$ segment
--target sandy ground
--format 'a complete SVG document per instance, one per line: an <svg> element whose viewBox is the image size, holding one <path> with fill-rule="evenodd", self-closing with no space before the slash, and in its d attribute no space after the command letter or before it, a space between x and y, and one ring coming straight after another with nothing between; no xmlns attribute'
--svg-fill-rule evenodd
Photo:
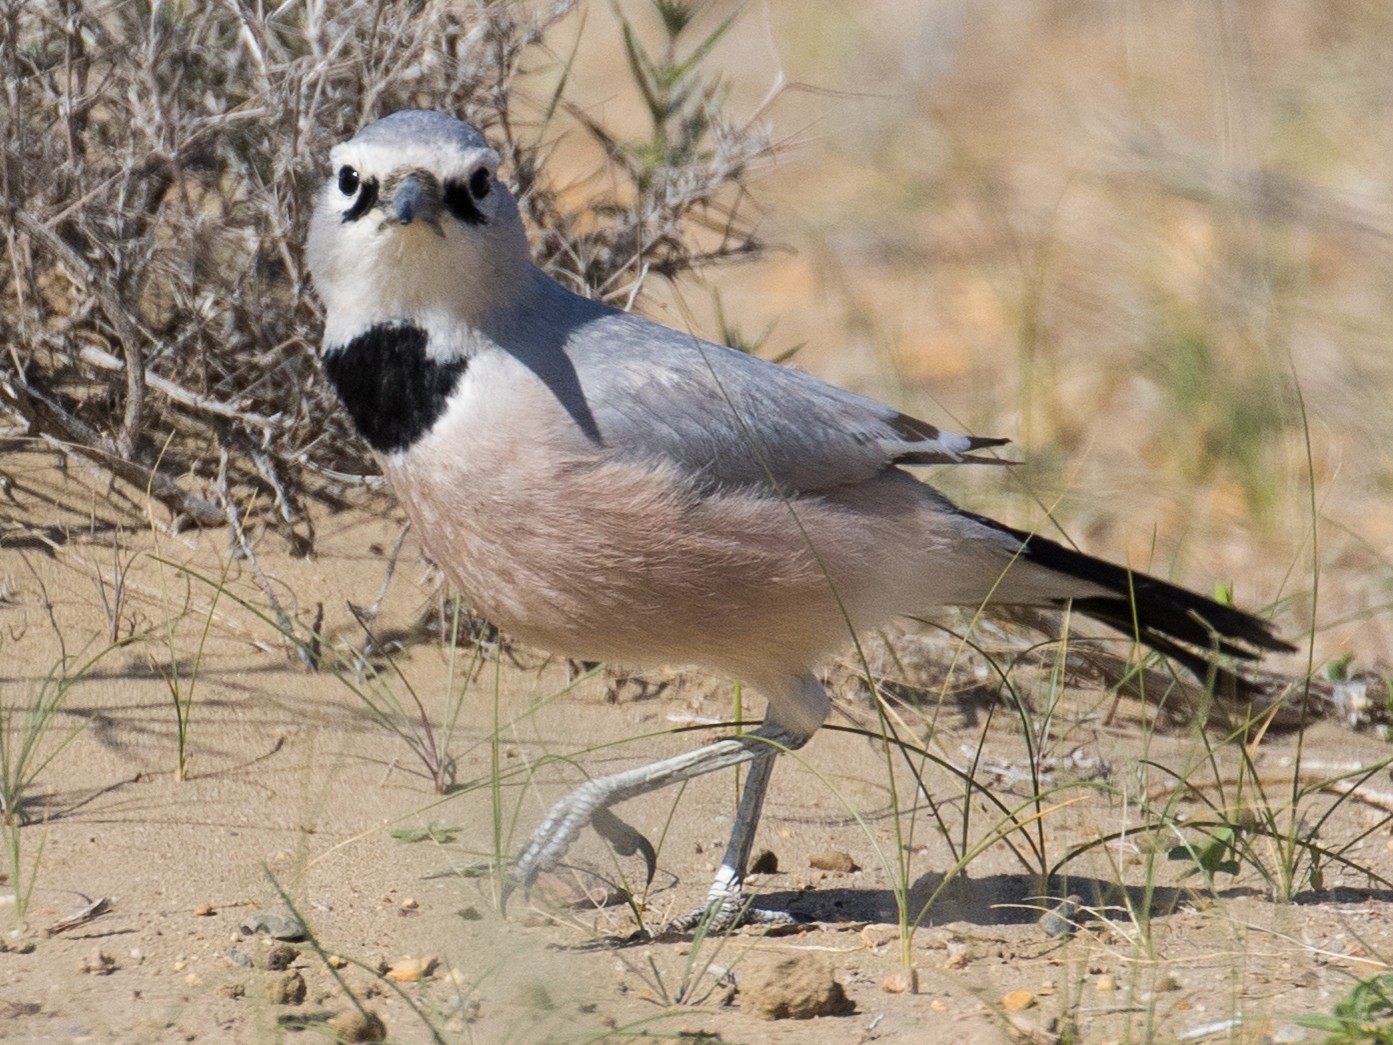
<svg viewBox="0 0 1393 1045"><path fill-rule="evenodd" d="M1163 1040L1205 1031L1216 1040L1312 1040L1291 1018L1323 1011L1393 956L1388 893L1356 869L1328 866L1320 892L1305 886L1293 904L1269 903L1262 873L1278 864L1270 845L1210 889L1165 854L1180 836L1134 808L1143 794L1181 819L1205 817L1205 802L1235 802L1232 758L1220 751L1212 773L1194 731L1151 732L1134 704L1082 689L1051 702L1048 681L1018 673L1024 696L1052 721L1037 734L1044 803L1032 806L1028 751L1018 719L968 687L928 709L900 709L915 736L936 722L931 750L978 777L1022 825L929 765L919 799L902 758L890 769L879 744L851 731L828 731L779 767L760 836L779 869L752 879L764 902L816 920L795 932L612 948L595 945L636 929L633 910L613 895L627 885L650 926L699 903L723 844L736 797L733 773L623 806L622 813L658 846L658 875L645 891L639 859L618 860L587 835L562 870L499 913L490 865L512 853L550 800L587 776L692 747L732 714L731 687L716 680L651 676L665 691L599 677L568 686L566 666L520 648L479 661L459 695L458 729L444 743L457 762L452 793L438 797L405 739L373 714L346 677L305 671L266 616L267 599L248 561L234 561L220 593L193 576L220 577L226 534L161 535L100 504L104 490L89 474L57 471L50 455L12 457L11 519L48 520L2 550L5 703L13 746L26 701L59 655L57 636L99 635L113 604L121 633L145 631L146 639L110 651L71 688L39 745L52 759L34 780L19 833L19 889L30 892L27 927L0 957L0 998L6 1041L272 1041L361 1001L398 1041L586 1041L648 1033L728 1041L922 1041L932 1028L951 1027L967 1041L1052 1040L1051 1030L1073 1025L1086 1041ZM272 535L258 542L257 563L285 611L304 620L322 603L327 649L349 650L364 640L345 603L377 598L401 523L387 506L323 518L314 559L293 559ZM1393 878L1385 770L1366 789L1371 801L1304 795L1302 813L1328 846L1368 833L1346 854L1357 868ZM808 1020L767 1021L752 1011L766 967L791 957L803 964L789 976L836 977L855 1010ZM422 638L375 662L401 700L413 688L441 731L450 661L438 639ZM408 539L373 628L382 643L407 639L432 604L433 581ZM247 918L292 907L313 935L292 961L308 991L299 1005L272 1001L286 974L265 968L271 941L241 931ZM1299 758L1327 768L1386 758L1386 745L1332 724L1308 730ZM1256 763L1277 808L1287 804L1296 738L1267 738ZM186 779L178 780L172 664L191 700ZM1064 894L1080 896L1077 933L1050 936L1037 919ZM437 958L427 979L398 984L377 975L382 964ZM1050 864L1099 837L1042 893L1031 846ZM1141 766L1141 755L1190 779L1196 790L1167 804L1167 772ZM102 897L110 907L93 920L52 933L67 915ZM919 917L917 931L901 946L896 891ZM839 722L875 726L868 706L847 696ZM947 890L942 877L965 847L981 847Z"/></svg>

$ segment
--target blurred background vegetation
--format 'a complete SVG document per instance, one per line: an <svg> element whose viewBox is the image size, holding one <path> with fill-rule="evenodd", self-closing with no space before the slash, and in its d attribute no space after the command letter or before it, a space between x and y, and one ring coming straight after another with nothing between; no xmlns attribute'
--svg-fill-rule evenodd
<svg viewBox="0 0 1393 1045"><path fill-rule="evenodd" d="M346 430L312 363L319 322L299 254L305 219L329 147L371 118L408 104L446 108L484 125L524 201L541 261L576 288L794 364L954 428L1013 438L1018 470L938 470L932 480L983 509L1198 587L1230 581L1241 604L1280 601L1286 630L1314 629L1318 655L1393 656L1393 287L1387 277L1393 246L1393 8L1360 0L1113 2L1022 0L679 2L204 5L66 2L1 4L0 213L8 273L0 291L0 407L9 447L64 446L156 495L175 517L215 523L251 489L269 509L255 523L311 549L316 516L371 493L370 463Z"/></svg>

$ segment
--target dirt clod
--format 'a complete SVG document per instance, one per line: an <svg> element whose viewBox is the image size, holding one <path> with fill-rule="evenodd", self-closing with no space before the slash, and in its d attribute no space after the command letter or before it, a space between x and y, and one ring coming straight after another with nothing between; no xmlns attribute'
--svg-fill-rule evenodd
<svg viewBox="0 0 1393 1045"><path fill-rule="evenodd" d="M265 987L268 1000L275 1005L299 1005L305 1000L307 993L307 986L300 972L292 969L275 974L267 980Z"/></svg>
<svg viewBox="0 0 1393 1045"><path fill-rule="evenodd" d="M371 1010L361 1010L353 1008L338 1013L328 1020L327 1024L335 1033L338 1041L343 1043L380 1042L386 1039L385 1025L379 1016Z"/></svg>
<svg viewBox="0 0 1393 1045"><path fill-rule="evenodd" d="M833 976L832 970L819 958L812 955L798 955L769 962L750 971L740 985L740 1008L744 1013L768 1020L789 1019L805 1019L817 1016L846 1014L854 1011L855 1005L846 995L842 986Z"/></svg>
<svg viewBox="0 0 1393 1045"><path fill-rule="evenodd" d="M768 849L762 849L750 864L748 874L774 874L779 872L779 862L775 853Z"/></svg>
<svg viewBox="0 0 1393 1045"><path fill-rule="evenodd" d="M287 944L276 944L271 947L264 958L264 968L270 971L282 971L288 969L300 955L299 949Z"/></svg>

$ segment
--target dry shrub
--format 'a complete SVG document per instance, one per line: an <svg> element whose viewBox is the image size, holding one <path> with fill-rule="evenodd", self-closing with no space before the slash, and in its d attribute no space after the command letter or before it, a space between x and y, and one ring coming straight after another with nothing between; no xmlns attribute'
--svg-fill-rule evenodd
<svg viewBox="0 0 1393 1045"><path fill-rule="evenodd" d="M701 65L720 29L690 47L695 4L660 2L667 58L652 61L624 22L635 84L654 116L653 139L629 144L614 137L561 95L566 70L545 39L576 5L430 0L408 4L287 2L282 5L9 1L0 5L0 60L7 97L1 109L0 220L10 278L0 292L0 413L10 414L9 440L38 440L93 460L167 505L176 524L221 525L252 495L303 542L312 538L308 509L313 500L337 504L372 476L370 456L348 428L313 360L321 323L302 260L303 233L328 149L372 119L403 107L436 107L471 119L497 144L530 223L541 264L581 292L628 303L651 271L676 276L694 266L759 250L736 212L747 167L768 148L752 127L731 128L720 119L720 81L704 78ZM589 183L604 187L567 208L543 173L547 149L567 132L597 141L610 169Z"/></svg>

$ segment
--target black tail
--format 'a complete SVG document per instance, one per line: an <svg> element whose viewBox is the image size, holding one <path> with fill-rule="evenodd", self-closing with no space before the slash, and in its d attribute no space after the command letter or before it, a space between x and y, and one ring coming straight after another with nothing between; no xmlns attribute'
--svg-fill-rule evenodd
<svg viewBox="0 0 1393 1045"><path fill-rule="evenodd" d="M1202 680L1216 673L1227 679L1231 673L1215 668L1212 659L1215 653L1252 661L1267 651L1291 652L1296 648L1279 638L1270 622L1163 580L1082 554L1035 534L1023 532L981 516L972 516L981 523L1012 535L1023 543L1022 559L1116 593L1073 599L1073 608L1178 661Z"/></svg>

